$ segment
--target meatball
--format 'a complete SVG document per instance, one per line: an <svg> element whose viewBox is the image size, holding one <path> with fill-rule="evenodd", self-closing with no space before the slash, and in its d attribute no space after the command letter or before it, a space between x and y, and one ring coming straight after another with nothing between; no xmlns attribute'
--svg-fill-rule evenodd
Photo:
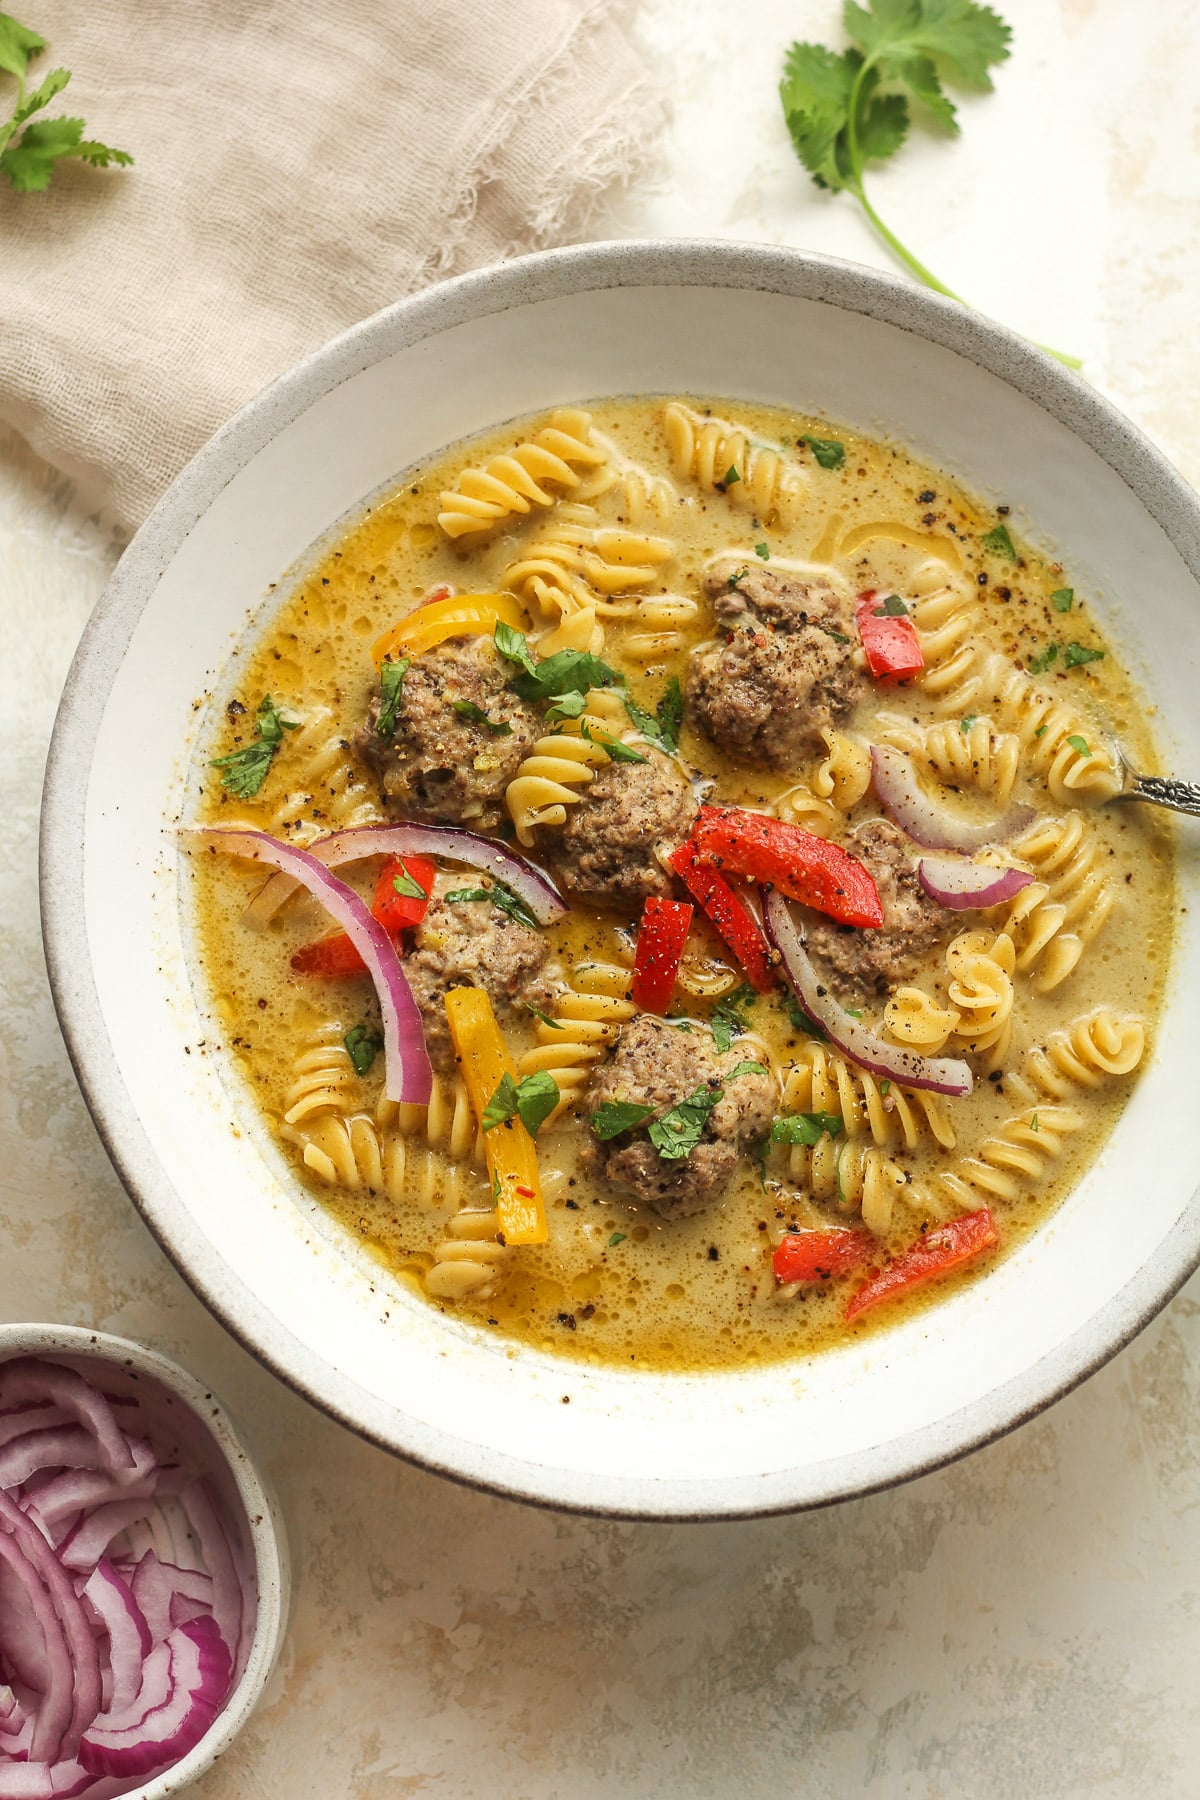
<svg viewBox="0 0 1200 1800"><path fill-rule="evenodd" d="M705 576L703 586L725 640L693 655L686 679L691 716L713 741L735 756L775 768L791 769L824 749L822 729L844 722L865 690L865 677L853 660L853 622L851 601L824 581L723 561Z"/></svg>
<svg viewBox="0 0 1200 1800"><path fill-rule="evenodd" d="M564 882L574 893L633 906L649 895L668 895L672 885L656 859L655 845L675 847L689 835L699 807L694 790L675 762L656 749L645 748L645 763L612 762L601 767L578 805L570 807L555 853L556 864Z"/></svg>
<svg viewBox="0 0 1200 1800"><path fill-rule="evenodd" d="M413 660L404 677L394 731L386 738L377 733L382 696L376 690L366 724L355 739L355 751L378 774L385 805L400 814L490 830L499 822L504 791L542 729L538 715L507 686L509 673L500 663L489 639L476 636L453 639Z"/></svg>
<svg viewBox="0 0 1200 1800"><path fill-rule="evenodd" d="M432 899L423 921L415 930L414 947L404 959L404 968L424 1021L426 1043L433 1066L444 1072L452 1072L456 1061L443 998L448 989L464 986L481 987L488 993L501 1025L516 1023L520 1002L526 1000L543 1011L551 1009L559 985L542 973L548 950L542 935L485 900L454 900L450 896L459 891L491 886L472 874L436 877Z"/></svg>
<svg viewBox="0 0 1200 1800"><path fill-rule="evenodd" d="M723 1095L708 1115L701 1138L685 1158L663 1159L640 1127L603 1142L591 1135L585 1157L593 1170L615 1188L669 1218L694 1214L716 1199L727 1186L746 1147L769 1129L775 1100L773 1080L764 1069L728 1079L739 1062L749 1059L735 1048L720 1056L707 1029L694 1023L684 1030L649 1014L639 1014L623 1027L610 1061L597 1072L587 1093L585 1109L589 1115L605 1102L620 1101L653 1107L659 1116L704 1087L714 1089L725 1083Z"/></svg>
<svg viewBox="0 0 1200 1800"><path fill-rule="evenodd" d="M894 985L913 975L930 951L941 945L956 928L954 917L925 894L919 883L910 839L890 821L879 818L863 822L848 831L843 847L866 866L876 882L884 912L884 925L866 930L839 924L824 915L809 913L805 924L808 951L829 974L832 987L849 988L869 997L884 997Z"/></svg>

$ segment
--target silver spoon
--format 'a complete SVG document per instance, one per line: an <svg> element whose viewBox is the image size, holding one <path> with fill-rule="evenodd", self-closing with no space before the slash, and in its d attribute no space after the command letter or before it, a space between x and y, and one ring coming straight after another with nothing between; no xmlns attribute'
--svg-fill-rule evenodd
<svg viewBox="0 0 1200 1800"><path fill-rule="evenodd" d="M1122 790L1113 797L1114 801L1133 801L1148 802L1178 812L1200 816L1200 784L1169 777L1142 775L1133 770L1123 755L1119 755L1124 782Z"/></svg>

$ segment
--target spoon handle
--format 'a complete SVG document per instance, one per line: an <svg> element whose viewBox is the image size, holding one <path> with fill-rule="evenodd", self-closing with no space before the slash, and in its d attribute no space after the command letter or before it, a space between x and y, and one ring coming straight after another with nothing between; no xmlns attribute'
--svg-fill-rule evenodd
<svg viewBox="0 0 1200 1800"><path fill-rule="evenodd" d="M1139 801L1152 803L1179 812L1200 816L1200 784L1187 782L1171 777L1132 775L1124 791L1114 797L1121 801Z"/></svg>

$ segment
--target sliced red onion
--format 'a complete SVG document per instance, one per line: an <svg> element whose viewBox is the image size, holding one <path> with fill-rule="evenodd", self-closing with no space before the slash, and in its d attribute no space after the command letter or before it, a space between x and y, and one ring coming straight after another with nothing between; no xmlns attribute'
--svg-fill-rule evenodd
<svg viewBox="0 0 1200 1800"><path fill-rule="evenodd" d="M256 830L204 827L187 833L227 853L270 864L303 883L348 935L372 975L381 1008L386 1064L385 1093L393 1101L427 1106L432 1092L432 1067L426 1049L421 1015L389 933L352 889L332 875L319 858Z"/></svg>
<svg viewBox="0 0 1200 1800"><path fill-rule="evenodd" d="M38 1761L15 1762L0 1768L0 1800L72 1800L94 1786L95 1776L74 1759L49 1763Z"/></svg>
<svg viewBox="0 0 1200 1800"><path fill-rule="evenodd" d="M0 1562L6 1565L25 1591L31 1613L42 1637L47 1675L36 1717L31 1747L38 1761L50 1761L55 1758L68 1728L72 1714L73 1676L70 1650L67 1644L62 1624L40 1575L16 1541L5 1530L0 1530Z"/></svg>
<svg viewBox="0 0 1200 1800"><path fill-rule="evenodd" d="M148 1622L129 1585L107 1559L101 1559L84 1585L81 1593L95 1610L108 1641L108 1659L112 1680L105 1711L118 1712L130 1705L140 1690L143 1666L154 1645Z"/></svg>
<svg viewBox="0 0 1200 1800"><path fill-rule="evenodd" d="M968 1064L958 1059L923 1057L882 1040L845 1013L822 982L808 956L801 933L794 920L786 899L774 889L762 890L763 922L767 937L782 959L782 966L806 1014L825 1031L831 1042L856 1064L872 1073L909 1087L957 1096L971 1093L974 1078Z"/></svg>
<svg viewBox="0 0 1200 1800"><path fill-rule="evenodd" d="M950 910L986 909L1009 900L1034 881L1033 874L1013 867L999 867L951 858L931 857L919 860L917 871L921 888L938 904Z"/></svg>
<svg viewBox="0 0 1200 1800"><path fill-rule="evenodd" d="M147 1514L147 1501L152 1501L162 1489L159 1482L148 1483L143 1494L98 1506L94 1511L80 1514L56 1544L56 1551L65 1567L75 1573L83 1573L93 1568L109 1548L114 1539Z"/></svg>
<svg viewBox="0 0 1200 1800"><path fill-rule="evenodd" d="M456 827L428 825L408 821L346 829L306 845L307 852L329 868L375 855L397 856L424 855L461 864L491 875L515 893L541 925L549 925L567 913L567 903L549 875L541 868L496 841ZM285 875L275 875L261 889L251 904L254 924L265 924L294 890L294 883Z"/></svg>
<svg viewBox="0 0 1200 1800"><path fill-rule="evenodd" d="M56 1714L53 1731L42 1728L45 1708L39 1718L32 1748L32 1759L51 1761L76 1754L83 1729L99 1709L101 1693L100 1667L95 1640L72 1581L43 1537L9 1495L0 1491L0 1531L31 1566L60 1625L73 1677L73 1693L68 1693L68 1721L59 1732Z"/></svg>
<svg viewBox="0 0 1200 1800"><path fill-rule="evenodd" d="M189 1612L186 1617L172 1616L175 1602L183 1598L188 1605L212 1612L214 1585L211 1575L198 1571L186 1570L174 1564L161 1561L154 1551L147 1551L139 1561L130 1582L132 1596L144 1615L153 1640L159 1641L167 1636L171 1630L195 1616L196 1612Z"/></svg>
<svg viewBox="0 0 1200 1800"><path fill-rule="evenodd" d="M144 1664L148 1677L154 1660L163 1652L167 1653L166 1697L134 1718L137 1702L125 1715L96 1720L84 1736L79 1749L79 1762L95 1774L138 1779L182 1758L200 1739L215 1717L228 1690L231 1672L231 1656L213 1618L198 1618L172 1632Z"/></svg>
<svg viewBox="0 0 1200 1800"><path fill-rule="evenodd" d="M233 1549L218 1515L202 1485L196 1482L181 1497L182 1507L196 1537L201 1561L212 1578L213 1587L212 1604L214 1620L222 1638L236 1655L242 1631L244 1590Z"/></svg>
<svg viewBox="0 0 1200 1800"><path fill-rule="evenodd" d="M22 1493L22 1505L50 1537L63 1521L86 1508L101 1506L139 1493L148 1499L156 1490L159 1476L158 1458L147 1440L131 1437L127 1442L134 1459L134 1481L116 1480L108 1471L76 1466L41 1472L30 1478Z"/></svg>
<svg viewBox="0 0 1200 1800"><path fill-rule="evenodd" d="M910 755L890 746L871 745L873 788L887 816L923 847L969 852L1008 840L1037 816L1033 807L1021 805L1010 809L1002 818L980 824L967 823L933 799L921 788Z"/></svg>
<svg viewBox="0 0 1200 1800"><path fill-rule="evenodd" d="M72 1423L54 1428L29 1431L16 1437L0 1450L0 1487L11 1488L29 1480L31 1476L47 1468L61 1469L66 1464L78 1469L103 1470L108 1484L112 1483L111 1468L103 1447L95 1437L80 1426Z"/></svg>
<svg viewBox="0 0 1200 1800"><path fill-rule="evenodd" d="M22 1357L4 1364L3 1387L7 1411L29 1403L46 1403L62 1408L82 1426L92 1432L104 1449L110 1468L115 1472L130 1471L130 1479L135 1478L133 1457L108 1397L65 1365Z"/></svg>

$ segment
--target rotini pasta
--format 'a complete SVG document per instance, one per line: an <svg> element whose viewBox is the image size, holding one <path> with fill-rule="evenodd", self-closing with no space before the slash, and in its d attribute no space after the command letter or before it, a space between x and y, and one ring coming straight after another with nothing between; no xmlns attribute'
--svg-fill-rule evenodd
<svg viewBox="0 0 1200 1800"><path fill-rule="evenodd" d="M669 402L663 411L663 424L672 463L678 474L694 478L702 488L721 491L737 507L750 509L764 525L792 523L808 486L803 471L776 447L754 442L748 434L726 420L699 414L676 402Z"/></svg>
<svg viewBox="0 0 1200 1800"><path fill-rule="evenodd" d="M1007 1121L996 1133L985 1138L974 1152L959 1159L952 1170L936 1175L933 1183L961 1210L971 1210L983 1200L1012 1202L1044 1177L1049 1166L1061 1155L1065 1140L1083 1127L1085 1117L1076 1107L1042 1102Z"/></svg>
<svg viewBox="0 0 1200 1800"><path fill-rule="evenodd" d="M439 1150L453 1163L471 1163L480 1168L485 1163L482 1137L464 1082L456 1076L453 1080L434 1074L429 1106L401 1105L381 1097L376 1108L375 1119L382 1132L392 1127L402 1136L412 1139L423 1138L428 1145Z"/></svg>
<svg viewBox="0 0 1200 1800"><path fill-rule="evenodd" d="M1012 977L1016 966L1015 944L1007 934L974 929L956 937L946 952L949 1003L961 1016L950 1037L953 1044L984 1059L984 1067L989 1070L1001 1067L1012 1039L1014 1002Z"/></svg>
<svg viewBox="0 0 1200 1800"><path fill-rule="evenodd" d="M999 804L1010 800L1021 762L1021 745L1016 733L997 730L991 719L984 717L921 726L899 715L884 712L876 716L874 731L878 741L909 754L917 765L949 787L972 787L994 795Z"/></svg>
<svg viewBox="0 0 1200 1800"><path fill-rule="evenodd" d="M618 697L592 689L583 716L562 721L553 733L537 741L506 789L506 805L520 843L527 847L534 844L538 827L563 825L569 807L579 803L598 769L611 760L602 740L621 737L628 718ZM599 741L586 734L599 734Z"/></svg>
<svg viewBox="0 0 1200 1800"><path fill-rule="evenodd" d="M868 746L847 733L824 727L822 735L827 746L827 755L817 768L811 780L812 792L818 799L828 801L840 812L846 812L864 798L871 785L871 761Z"/></svg>
<svg viewBox="0 0 1200 1800"><path fill-rule="evenodd" d="M1013 899L1005 916L1004 928L1016 945L1016 971L1029 976L1035 993L1046 994L1056 989L1077 966L1086 946L1101 933L1116 904L1116 891L1101 872L1098 849L1081 815L1075 812L1064 819L1039 819L1009 845L1015 856L1031 867L1038 878Z"/></svg>
<svg viewBox="0 0 1200 1800"><path fill-rule="evenodd" d="M439 1152L392 1127L381 1127L366 1113L349 1116L327 1113L306 1124L284 1127L280 1136L299 1151L303 1164L323 1185L384 1198L397 1206L410 1199L426 1210L470 1204L474 1195L478 1204L486 1204L488 1189L480 1171L466 1164L447 1162Z"/></svg>
<svg viewBox="0 0 1200 1800"><path fill-rule="evenodd" d="M846 1139L868 1136L880 1148L903 1146L910 1151L926 1141L951 1150L957 1141L948 1104L937 1094L880 1081L866 1070L860 1069L835 1052L815 1042L804 1046L799 1061L784 1074L782 1108L785 1113L823 1113L840 1117Z"/></svg>
<svg viewBox="0 0 1200 1800"><path fill-rule="evenodd" d="M813 1147L793 1145L788 1158L789 1177L818 1201L861 1216L867 1228L881 1237L890 1230L895 1203L908 1184L903 1170L879 1148L853 1138L833 1138L824 1134Z"/></svg>
<svg viewBox="0 0 1200 1800"><path fill-rule="evenodd" d="M901 986L888 998L884 1013L886 1029L895 1042L924 1055L939 1055L960 1024L962 1015L956 1008L943 1006L931 995L914 986Z"/></svg>
<svg viewBox="0 0 1200 1800"><path fill-rule="evenodd" d="M576 492L576 498L582 501L594 501L605 497L615 508L622 523L633 526L669 519L680 500L669 480L653 474L640 465L625 458L615 442L603 434L593 431L593 441L606 451L606 461L594 473L585 476Z"/></svg>
<svg viewBox="0 0 1200 1800"><path fill-rule="evenodd" d="M1050 1033L1043 1044L1028 1051L1017 1074L1006 1077L1009 1090L1026 1093L1031 1104L1038 1096L1064 1102L1082 1090L1094 1091L1112 1078L1126 1076L1139 1067L1145 1053L1146 1033L1144 1021L1134 1015L1119 1015L1112 1008L1100 1007L1071 1021L1070 1025Z"/></svg>
<svg viewBox="0 0 1200 1800"><path fill-rule="evenodd" d="M283 1121L292 1127L323 1113L349 1114L358 1108L361 1097L360 1082L344 1044L345 1028L341 1022L334 1021L315 1030L294 1060L292 1081L283 1095Z"/></svg>
<svg viewBox="0 0 1200 1800"><path fill-rule="evenodd" d="M548 1071L558 1086L561 1102L549 1121L554 1124L575 1106L595 1064L600 1061L626 1021L637 1012L629 998L630 970L618 964L580 964L571 972L571 985L558 997L551 1022L536 1020L536 1046L518 1058L518 1072L522 1076Z"/></svg>
<svg viewBox="0 0 1200 1800"><path fill-rule="evenodd" d="M511 1250L497 1241L497 1216L493 1208L465 1207L447 1222L445 1237L433 1249L434 1262L424 1275L425 1290L438 1300L459 1301L470 1295L485 1299L494 1292L512 1255Z"/></svg>
<svg viewBox="0 0 1200 1800"><path fill-rule="evenodd" d="M469 467L460 472L455 489L441 492L437 525L452 539L488 531L505 518L528 514L534 506L549 507L557 497L553 489L571 490L579 486L579 468L596 468L605 462L605 450L592 440L590 413L576 409L563 409L552 414L548 424L510 452L493 456L482 467Z"/></svg>

